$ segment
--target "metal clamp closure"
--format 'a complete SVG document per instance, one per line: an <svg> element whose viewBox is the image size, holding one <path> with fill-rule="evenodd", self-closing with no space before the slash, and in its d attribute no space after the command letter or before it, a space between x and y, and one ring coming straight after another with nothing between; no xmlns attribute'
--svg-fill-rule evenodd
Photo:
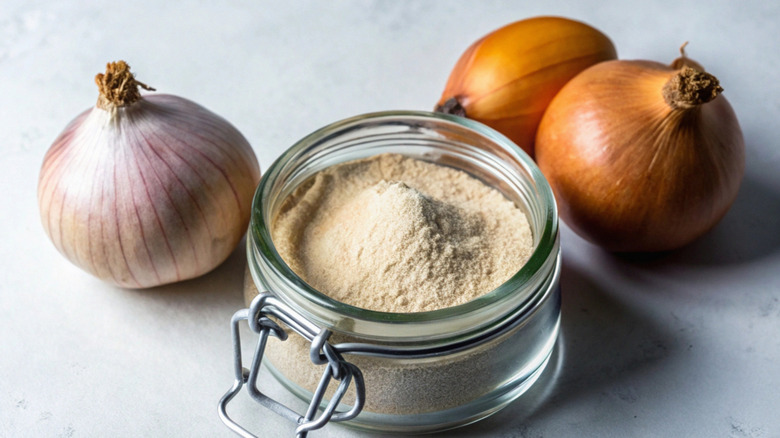
<svg viewBox="0 0 780 438"><path fill-rule="evenodd" d="M352 419L361 412L365 401L365 388L362 373L358 367L344 359L342 354L355 354L378 357L415 359L432 357L464 351L502 336L524 323L540 305L540 301L552 298L551 288L547 288L545 293L536 295L501 320L475 335L441 343L418 345L384 345L380 343L361 343L349 342L332 345L328 340L331 334L330 330L322 329L288 306L284 302L267 292L262 293L255 298L248 309L240 310L233 315L231 322L234 347L235 380L233 386L219 401L219 415L223 422L241 437L257 438L231 419L226 412L226 406L240 391L245 383L251 397L265 407L297 424L296 437L305 438L309 431L321 428L329 421L344 421ZM285 330L270 317L274 318L311 342L309 358L315 364L327 364L305 415L301 416L291 409L263 394L257 387L257 379L268 336L274 336L282 340L288 339ZM259 335L256 349L250 369L243 368L238 323L246 319L250 329ZM337 407L353 380L356 394L354 405L346 411L336 412ZM319 417L315 417L330 383L334 379L339 382L334 394ZM560 275L560 254L556 259L554 278Z"/></svg>
<svg viewBox="0 0 780 438"><path fill-rule="evenodd" d="M246 438L257 438L253 434L235 422L227 413L227 405L240 391L243 386L247 385L247 391L254 400L273 412L298 424L295 431L297 438L305 438L308 432L322 427L329 421L336 422L350 420L359 414L363 407L365 399L365 388L362 374L358 367L346 361L342 356L328 341L332 331L325 329L320 329L271 294L261 293L252 302L250 308L240 310L233 315L231 322L234 350L234 367L235 379L232 387L219 401L219 414L222 421L232 430L239 435ZM287 339L287 334L281 326L268 317L273 316L312 343L310 350L310 358L313 363L322 365L327 364L305 415L300 415L288 407L272 399L260 391L256 385L268 335L274 336L283 341ZM250 329L259 335L251 365L249 369L243 367L239 328L239 322L246 319ZM353 380L356 394L354 405L348 411L338 412L335 411ZM315 418L331 380L339 381L338 387L321 414Z"/></svg>

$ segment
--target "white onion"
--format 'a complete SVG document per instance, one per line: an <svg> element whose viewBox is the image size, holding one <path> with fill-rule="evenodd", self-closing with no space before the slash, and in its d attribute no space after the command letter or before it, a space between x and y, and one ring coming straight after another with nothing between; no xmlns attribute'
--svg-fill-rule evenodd
<svg viewBox="0 0 780 438"><path fill-rule="evenodd" d="M110 90L102 86L98 104L73 120L57 138L45 156L39 179L38 196L43 226L57 249L74 264L98 277L124 287L145 288L192 278L210 271L227 258L245 233L249 219L252 195L260 177L259 165L250 144L229 122L191 101L171 95L140 95L135 81L126 63L111 63L106 75L97 75ZM118 75L123 67L127 71L124 79Z"/></svg>

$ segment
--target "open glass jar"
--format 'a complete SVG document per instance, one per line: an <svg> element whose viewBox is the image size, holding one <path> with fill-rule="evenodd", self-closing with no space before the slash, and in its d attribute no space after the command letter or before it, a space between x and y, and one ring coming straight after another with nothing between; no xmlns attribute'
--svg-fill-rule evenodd
<svg viewBox="0 0 780 438"><path fill-rule="evenodd" d="M349 426L376 431L402 433L432 432L468 424L496 412L526 391L541 374L555 346L560 318L560 254L557 211L551 189L533 161L506 137L479 123L462 118L427 112L396 111L360 115L322 128L293 145L265 173L255 195L248 237L248 273L245 290L250 308L237 312L232 321L236 353L235 384L219 403L223 422L243 436L252 435L227 416L226 405L245 384L255 401L296 422L299 437L329 421L345 421ZM269 230L284 200L307 179L328 166L390 152L459 169L499 190L525 212L533 234L534 250L529 260L517 273L493 291L460 306L419 313L385 313L358 308L334 300L309 286L288 267L275 248ZM311 405L302 416L263 395L257 388L258 369L262 362L283 385ZM243 369L237 324L244 319L259 336L252 366Z"/></svg>

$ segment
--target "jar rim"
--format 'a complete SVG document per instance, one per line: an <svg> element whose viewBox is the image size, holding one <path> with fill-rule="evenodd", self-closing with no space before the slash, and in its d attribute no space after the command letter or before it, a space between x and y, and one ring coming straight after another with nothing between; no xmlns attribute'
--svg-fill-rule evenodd
<svg viewBox="0 0 780 438"><path fill-rule="evenodd" d="M261 178L253 199L248 237L248 257L255 257L260 251L273 268L295 285L298 293L310 303L349 318L376 323L429 323L457 318L506 301L520 288L534 279L539 271L558 250L558 221L557 208L551 187L531 157L518 146L501 133L481 123L461 117L425 111L395 110L362 114L331 123L311 133L295 143L274 161ZM541 202L544 217L542 230L538 230L539 238L530 257L517 272L495 289L463 304L429 311L401 313L365 309L336 300L309 285L290 268L278 252L271 237L270 224L266 221L268 205L273 181L278 177L284 165L317 142L330 138L367 122L375 123L400 119L409 121L420 120L430 120L458 125L485 137L510 153L530 176ZM257 274L249 262L253 277ZM535 297L529 296L525 303Z"/></svg>

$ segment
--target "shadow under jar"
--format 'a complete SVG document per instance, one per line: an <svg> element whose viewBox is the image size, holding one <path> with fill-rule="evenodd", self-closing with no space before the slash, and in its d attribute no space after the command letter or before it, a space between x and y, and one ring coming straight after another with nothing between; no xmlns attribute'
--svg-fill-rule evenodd
<svg viewBox="0 0 780 438"><path fill-rule="evenodd" d="M508 139L488 127L467 119L426 112L397 111L367 114L337 122L307 136L285 152L265 173L255 195L248 237L248 268L245 289L246 303L254 302L244 315L249 321L264 320L267 334L285 330L287 340L270 339L258 350L261 361L287 389L308 403L322 391L323 401L315 400L305 418L295 418L288 409L287 416L300 424L309 421L309 427L298 432L319 428L327 421L347 420L345 425L366 430L400 433L434 432L468 424L494 413L525 392L536 381L547 363L557 339L560 316L560 253L557 212L551 189L533 161ZM464 171L499 191L526 214L533 236L533 254L518 272L494 290L462 305L418 313L392 313L367 310L334 300L311 287L292 271L274 248L270 228L283 202L295 189L319 171L340 163L369 157L384 153L395 153ZM326 411L338 382L322 389L323 369L332 366L337 370L339 361L350 364L345 370L359 369L335 412L347 411L358 401L363 405L358 415L337 414L316 424L316 407ZM279 312L258 310L261 305L295 315L291 318L279 318ZM261 395L253 397L265 405L273 404ZM258 289L263 300L273 302L258 305ZM365 389L362 394L358 374L362 374ZM243 382L237 382L233 389L237 392ZM272 407L278 413L288 408ZM242 370L238 359L237 374Z"/></svg>

